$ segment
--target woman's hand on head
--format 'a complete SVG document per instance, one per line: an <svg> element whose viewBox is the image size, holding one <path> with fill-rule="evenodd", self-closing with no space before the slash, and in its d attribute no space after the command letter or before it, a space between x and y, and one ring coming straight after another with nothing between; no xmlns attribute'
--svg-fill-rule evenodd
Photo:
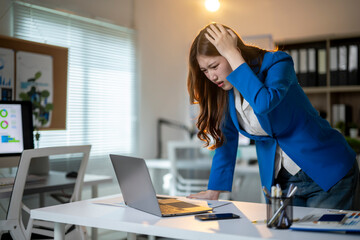
<svg viewBox="0 0 360 240"><path fill-rule="evenodd" d="M238 36L230 29L225 29L224 25L218 24L211 24L207 29L207 33L205 33L205 37L212 43L221 55L227 59L233 69L237 68L241 64L245 62L237 46Z"/></svg>
<svg viewBox="0 0 360 240"><path fill-rule="evenodd" d="M212 190L208 190L206 191L202 191L198 193L187 196L188 198L197 199L215 200L218 200L219 196L221 192L221 191Z"/></svg>
<svg viewBox="0 0 360 240"><path fill-rule="evenodd" d="M223 25L219 24L211 24L207 29L207 33L205 33L205 37L214 45L220 54L226 58L232 51L238 51L237 46L237 36L233 31L229 29L225 29Z"/></svg>

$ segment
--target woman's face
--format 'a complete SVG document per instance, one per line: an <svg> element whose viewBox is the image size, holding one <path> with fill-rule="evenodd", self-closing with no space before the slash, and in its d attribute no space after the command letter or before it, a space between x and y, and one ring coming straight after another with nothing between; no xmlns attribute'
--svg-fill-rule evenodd
<svg viewBox="0 0 360 240"><path fill-rule="evenodd" d="M200 70L205 74L208 79L222 89L227 91L233 88L231 84L226 78L232 71L232 70L227 60L222 56L212 56L198 55L197 58L198 63L200 67Z"/></svg>

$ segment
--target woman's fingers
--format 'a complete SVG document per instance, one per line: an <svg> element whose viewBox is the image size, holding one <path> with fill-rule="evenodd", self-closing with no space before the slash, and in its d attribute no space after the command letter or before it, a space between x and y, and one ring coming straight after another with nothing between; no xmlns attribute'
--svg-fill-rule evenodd
<svg viewBox="0 0 360 240"><path fill-rule="evenodd" d="M231 29L228 29L227 32L231 35L234 40L235 38L236 40L237 36Z"/></svg>
<svg viewBox="0 0 360 240"><path fill-rule="evenodd" d="M215 24L211 24L207 29L207 30L211 35L214 39L219 38L223 36L225 36L229 34L227 30L225 29L223 25L219 24L213 25Z"/></svg>
<svg viewBox="0 0 360 240"><path fill-rule="evenodd" d="M222 34L226 34L227 32L224 26L220 24L216 24L217 29L219 29L219 30Z"/></svg>
<svg viewBox="0 0 360 240"><path fill-rule="evenodd" d="M189 198L198 199L205 199L207 198L207 194L206 191L201 191L201 192L193 194L191 194L187 197Z"/></svg>
<svg viewBox="0 0 360 240"><path fill-rule="evenodd" d="M207 28L207 33L204 34L206 34L211 37L211 38L215 40L215 39L219 37L218 36L212 29L208 28Z"/></svg>
<svg viewBox="0 0 360 240"><path fill-rule="evenodd" d="M214 38L212 38L209 34L205 33L205 37L214 45L215 45L215 41Z"/></svg>
<svg viewBox="0 0 360 240"><path fill-rule="evenodd" d="M207 191L203 191L187 196L188 198L197 199L201 199L216 200L218 199L220 192L221 191L208 190Z"/></svg>
<svg viewBox="0 0 360 240"><path fill-rule="evenodd" d="M218 27L213 24L209 25L209 26L208 30L210 28L217 36L221 35L221 32Z"/></svg>

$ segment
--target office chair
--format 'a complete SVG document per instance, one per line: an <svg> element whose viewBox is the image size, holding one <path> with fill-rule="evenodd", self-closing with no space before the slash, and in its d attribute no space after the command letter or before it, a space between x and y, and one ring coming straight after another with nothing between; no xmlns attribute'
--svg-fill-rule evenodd
<svg viewBox="0 0 360 240"><path fill-rule="evenodd" d="M168 144L168 157L170 161L171 184L170 185L170 195L182 196L186 196L190 194L199 192L207 189L208 180L210 171L211 163L211 157L209 151L204 150L202 143L194 141L169 141Z"/></svg>
<svg viewBox="0 0 360 240"><path fill-rule="evenodd" d="M31 158L43 157L57 155L73 154L82 153L82 160L70 202L81 200L81 195L82 185L89 157L91 146L89 145L85 145L83 146L74 146L54 147L24 150L21 157L15 180L7 214L6 220L0 221L0 235L5 232L9 232L12 238L16 240L22 240L33 239L35 234L44 236L50 239L54 237L53 229L55 224L47 222L31 219L31 215L26 227L23 221L22 212L23 211L30 213L30 209L23 204L22 199ZM67 238L74 239L85 239L85 234L79 227L71 228L71 226L66 226Z"/></svg>

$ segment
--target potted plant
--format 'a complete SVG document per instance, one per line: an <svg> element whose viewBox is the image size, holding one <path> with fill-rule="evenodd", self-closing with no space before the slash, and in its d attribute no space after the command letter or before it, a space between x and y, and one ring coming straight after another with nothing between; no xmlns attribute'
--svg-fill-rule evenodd
<svg viewBox="0 0 360 240"><path fill-rule="evenodd" d="M32 101L33 118L36 144L36 148L39 148L39 144L40 136L39 129L47 125L49 121L50 117L50 113L53 109L53 104L48 101L50 94L48 90L42 90L38 88L36 82L43 74L39 71L35 73L34 77L29 78L27 81L32 87L26 92L21 92L19 95L20 99L27 101ZM43 175L47 175L49 171L49 157L38 157L32 159L29 168L29 174Z"/></svg>
<svg viewBox="0 0 360 240"><path fill-rule="evenodd" d="M337 122L335 125L335 129L336 129L344 135L345 135L346 126L345 122L341 121Z"/></svg>
<svg viewBox="0 0 360 240"><path fill-rule="evenodd" d="M39 70L33 77L28 79L27 82L32 84L32 86L28 92L21 92L19 95L20 98L25 101L31 101L33 110L34 129L36 133L35 136L36 143L36 147L39 148L39 144L40 136L39 129L45 126L49 121L50 113L53 109L53 104L48 102L48 98L50 94L48 90L39 90L36 86L36 82L42 75Z"/></svg>
<svg viewBox="0 0 360 240"><path fill-rule="evenodd" d="M352 149L358 154L360 153L360 140L354 138L346 137L345 136L346 140Z"/></svg>
<svg viewBox="0 0 360 240"><path fill-rule="evenodd" d="M359 133L359 129L357 124L355 122L351 122L351 124L350 122L348 126L349 130L349 134L350 138L357 138Z"/></svg>

